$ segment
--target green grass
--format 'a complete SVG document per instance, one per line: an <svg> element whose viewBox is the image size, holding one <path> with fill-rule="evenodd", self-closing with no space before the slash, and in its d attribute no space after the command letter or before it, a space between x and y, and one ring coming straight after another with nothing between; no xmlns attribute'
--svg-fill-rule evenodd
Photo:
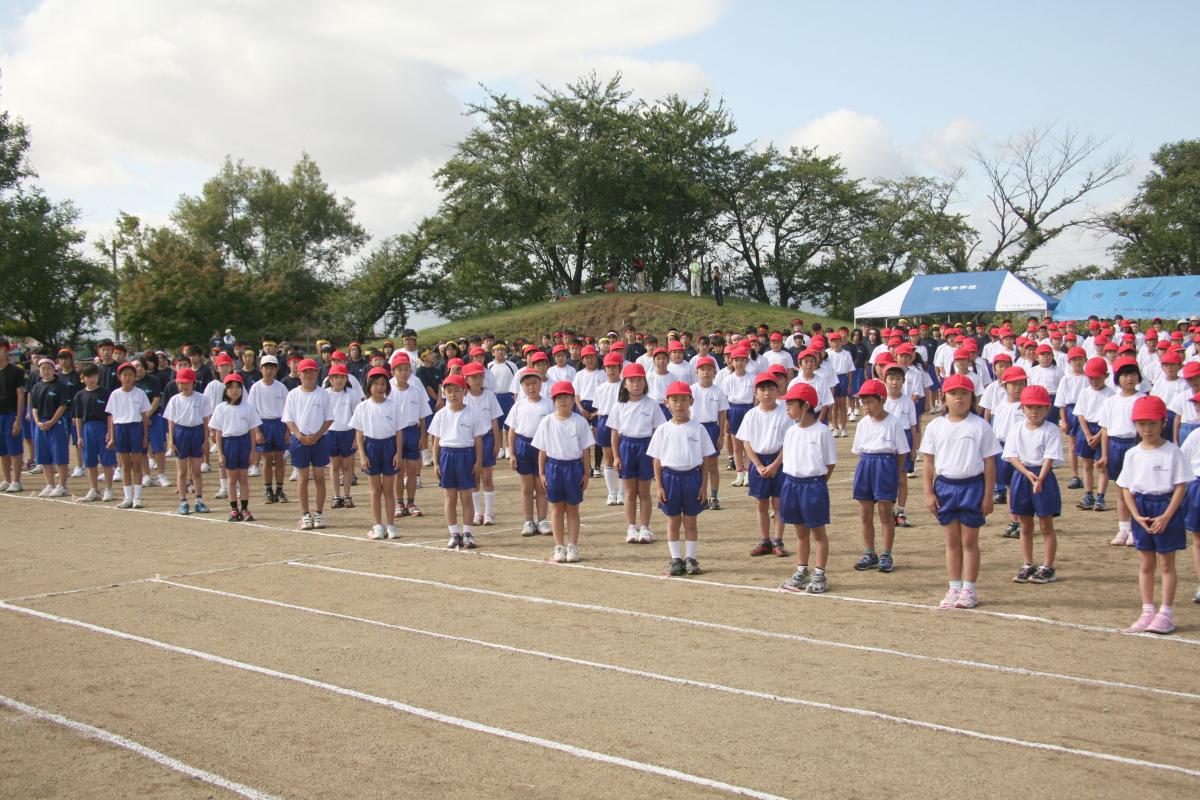
<svg viewBox="0 0 1200 800"><path fill-rule="evenodd" d="M693 298L684 292L661 292L657 293L608 293L584 295L554 302L541 302L513 309L465 318L417 331L421 344L431 344L440 339L489 333L505 341L521 335L527 339L544 333L567 329L600 337L612 328L621 332L626 324L633 324L640 331L662 336L671 327L689 330L696 336L719 328L726 332L764 323L774 329L789 330L791 319L801 317L809 328L815 320L826 326L847 324L842 321L743 299L727 299L723 307L717 307L711 297Z"/></svg>

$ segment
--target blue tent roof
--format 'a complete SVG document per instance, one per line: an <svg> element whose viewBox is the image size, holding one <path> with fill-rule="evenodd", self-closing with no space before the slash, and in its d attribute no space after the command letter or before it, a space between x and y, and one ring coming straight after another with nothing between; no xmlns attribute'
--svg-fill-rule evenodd
<svg viewBox="0 0 1200 800"><path fill-rule="evenodd" d="M1058 301L1006 271L989 271L915 276L881 296L855 308L855 317L869 319L931 314L1027 311L1032 312L1045 312L1055 309Z"/></svg>
<svg viewBox="0 0 1200 800"><path fill-rule="evenodd" d="M1200 276L1175 276L1171 277L1077 281L1064 297L1055 311L1056 316L1069 319L1085 318L1092 314L1108 318L1118 314L1124 317L1145 319L1157 317L1177 319L1200 313Z"/></svg>

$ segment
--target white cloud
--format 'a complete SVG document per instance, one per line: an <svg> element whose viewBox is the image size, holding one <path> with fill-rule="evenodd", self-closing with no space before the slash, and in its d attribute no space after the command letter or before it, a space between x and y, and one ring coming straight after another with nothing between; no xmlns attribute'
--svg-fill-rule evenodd
<svg viewBox="0 0 1200 800"><path fill-rule="evenodd" d="M787 145L815 147L822 156L841 155L841 163L853 178L894 178L913 170L911 158L896 146L888 129L882 120L847 109L840 109L821 116L792 133L786 140Z"/></svg>
<svg viewBox="0 0 1200 800"><path fill-rule="evenodd" d="M969 163L969 146L982 136L982 128L973 121L960 119L952 121L945 126L928 134L916 149L920 159L924 164L937 172L948 175L954 173Z"/></svg>

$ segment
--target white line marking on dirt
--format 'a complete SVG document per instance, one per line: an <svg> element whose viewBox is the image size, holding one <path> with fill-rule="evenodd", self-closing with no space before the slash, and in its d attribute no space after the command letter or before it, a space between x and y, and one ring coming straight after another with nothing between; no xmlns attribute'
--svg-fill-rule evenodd
<svg viewBox="0 0 1200 800"><path fill-rule="evenodd" d="M450 715L310 678L217 655L37 610L0 602L0 608L54 622L150 646L169 652L185 655L208 662L292 682L385 707L420 718L563 753L580 758L617 766L737 795L769 800L786 800L777 795L712 779L649 763L633 760ZM1177 770L1181 768L1162 767Z"/></svg>
<svg viewBox="0 0 1200 800"><path fill-rule="evenodd" d="M1031 677L1045 678L1085 685L1132 690L1200 701L1200 694L1191 693L1148 686L1016 667L971 660L932 656L889 648L854 644L787 633L614 607L485 589L431 580L341 568L318 563L291 562L287 565L361 577L380 579L542 605L550 605L626 617L679 624L732 633L789 641L857 652L892 656L930 663L936 663Z"/></svg>
<svg viewBox="0 0 1200 800"><path fill-rule="evenodd" d="M251 800L278 800L277 796L260 791L202 769L191 766L172 757L115 733L38 708L0 694L0 704L29 717L62 726L90 738L123 748L164 767Z"/></svg>

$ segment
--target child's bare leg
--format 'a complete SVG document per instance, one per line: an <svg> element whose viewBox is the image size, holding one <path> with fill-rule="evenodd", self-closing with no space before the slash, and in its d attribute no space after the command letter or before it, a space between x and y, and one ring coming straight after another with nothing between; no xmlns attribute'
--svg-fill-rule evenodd
<svg viewBox="0 0 1200 800"><path fill-rule="evenodd" d="M1039 518L1039 524L1043 538L1044 552L1044 557L1043 564L1048 567L1053 567L1055 561L1057 548L1057 538L1053 523L1053 517L1048 516Z"/></svg>
<svg viewBox="0 0 1200 800"><path fill-rule="evenodd" d="M556 502L549 505L551 526L554 542L556 546L563 546L565 543L564 535L565 513L564 507L566 504L562 502Z"/></svg>
<svg viewBox="0 0 1200 800"><path fill-rule="evenodd" d="M777 496L770 497L770 504L774 514L774 541L782 541L785 529L781 514L781 499Z"/></svg>
<svg viewBox="0 0 1200 800"><path fill-rule="evenodd" d="M827 563L829 548L829 544L826 531L826 526L821 526L811 529L812 537L815 542L815 550L816 552L813 566L821 569L825 569Z"/></svg>
<svg viewBox="0 0 1200 800"><path fill-rule="evenodd" d="M637 516L636 511L639 498L639 480L635 478L624 478L625 493L624 508L627 525L633 525L637 523Z"/></svg>
<svg viewBox="0 0 1200 800"><path fill-rule="evenodd" d="M457 525L458 521L457 513L458 509L458 497L459 491L456 489L445 489L444 496L443 510L446 521L449 526L453 526Z"/></svg>
<svg viewBox="0 0 1200 800"><path fill-rule="evenodd" d="M384 524L383 510L382 506L384 499L384 488L385 484L391 487L395 479L382 475L369 475L371 497L370 506L373 521L375 525ZM389 511L392 509L389 503Z"/></svg>
<svg viewBox="0 0 1200 800"><path fill-rule="evenodd" d="M1156 553L1149 551L1138 551L1139 561L1139 592L1141 601L1143 605L1153 604L1154 596L1154 585L1156 561L1157 557Z"/></svg>
<svg viewBox="0 0 1200 800"><path fill-rule="evenodd" d="M326 468L314 468L312 470L312 475L315 486L315 490L317 509L318 514L323 512L326 496Z"/></svg>
<svg viewBox="0 0 1200 800"><path fill-rule="evenodd" d="M1021 516L1017 518L1020 524L1020 547L1024 563L1029 564L1033 564L1033 518L1030 516Z"/></svg>
<svg viewBox="0 0 1200 800"><path fill-rule="evenodd" d="M648 527L652 510L651 499L651 481L647 480L640 480L637 487L638 499L640 505L639 510L640 525L644 527Z"/></svg>
<svg viewBox="0 0 1200 800"><path fill-rule="evenodd" d="M878 504L880 522L883 533L883 552L887 553L891 552L894 544L895 534L895 519L893 515L893 503L885 501L879 501ZM906 479L902 479L902 485L907 485Z"/></svg>
<svg viewBox="0 0 1200 800"><path fill-rule="evenodd" d="M1175 566L1175 552L1158 553L1158 565L1162 574L1162 605L1173 609L1176 590L1177 578Z"/></svg>
<svg viewBox="0 0 1200 800"><path fill-rule="evenodd" d="M802 525L795 525L795 529L797 542L797 563L800 565L808 565L810 556L811 545L810 536L810 529Z"/></svg>
<svg viewBox="0 0 1200 800"><path fill-rule="evenodd" d="M945 526L944 530L946 549L946 560L947 576L950 581L959 581L963 579L963 533L961 524L956 520Z"/></svg>
<svg viewBox="0 0 1200 800"><path fill-rule="evenodd" d="M874 521L875 505L874 501L868 500L859 500L858 502L860 509L860 523L861 531L864 547L869 551L875 550L875 534ZM881 523L884 518L882 509L881 507L880 512Z"/></svg>
<svg viewBox="0 0 1200 800"><path fill-rule="evenodd" d="M962 541L963 575L964 580L973 582L977 581L980 566L979 529L961 526Z"/></svg>
<svg viewBox="0 0 1200 800"><path fill-rule="evenodd" d="M565 504L567 536L568 543L578 545L580 530L580 510L578 505Z"/></svg>

